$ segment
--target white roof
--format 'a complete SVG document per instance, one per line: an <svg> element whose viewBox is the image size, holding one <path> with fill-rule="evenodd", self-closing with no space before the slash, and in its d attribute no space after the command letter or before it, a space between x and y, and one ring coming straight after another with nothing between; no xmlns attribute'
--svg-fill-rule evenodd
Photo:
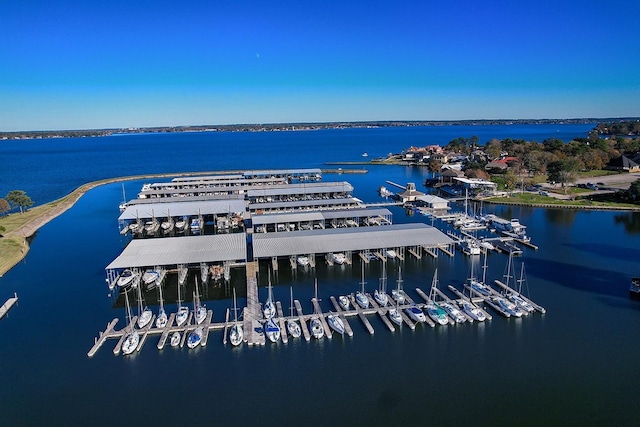
<svg viewBox="0 0 640 427"><path fill-rule="evenodd" d="M275 256L285 256L315 253L324 253L378 249L406 246L433 246L453 244L453 240L437 229L422 223L405 224L320 230L297 231L274 233L258 233L253 235L254 256L258 258L265 258Z"/></svg>
<svg viewBox="0 0 640 427"><path fill-rule="evenodd" d="M195 264L203 262L246 260L246 233L232 233L230 234L171 237L167 238L133 239L118 257L109 264L105 269L120 269L138 267L161 266L169 266L181 264Z"/></svg>
<svg viewBox="0 0 640 427"><path fill-rule="evenodd" d="M146 219L154 217L159 219L166 218L169 214L174 217L216 214L227 214L230 212L245 212L245 201L238 199L219 200L193 201L187 200L164 203L160 202L156 203L137 204L128 206L118 219L127 221L139 219Z"/></svg>

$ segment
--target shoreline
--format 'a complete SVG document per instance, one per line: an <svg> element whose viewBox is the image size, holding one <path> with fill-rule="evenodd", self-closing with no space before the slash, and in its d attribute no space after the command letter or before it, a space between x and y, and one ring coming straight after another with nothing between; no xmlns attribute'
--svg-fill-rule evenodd
<svg viewBox="0 0 640 427"><path fill-rule="evenodd" d="M143 179L225 174L243 171L200 171L194 172L149 174L109 178L83 184L67 195L48 203L31 208L23 213L14 213L0 219L0 224L5 223L7 218L16 219L24 218L24 223L17 225L15 229L7 231L0 239L1 254L0 259L0 278L26 257L30 248L28 241L40 228L72 207L84 194L98 186L120 182L139 180ZM605 210L639 212L640 208L608 206L591 206L564 204L540 204L516 202L484 200L485 202L495 204L546 208L596 210ZM334 170L323 170L323 173L335 174L366 173L366 170Z"/></svg>

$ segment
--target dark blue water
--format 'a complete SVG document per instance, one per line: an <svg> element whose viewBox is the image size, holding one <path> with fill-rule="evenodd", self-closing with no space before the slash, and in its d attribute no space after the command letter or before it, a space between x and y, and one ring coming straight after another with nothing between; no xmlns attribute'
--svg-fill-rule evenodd
<svg viewBox="0 0 640 427"><path fill-rule="evenodd" d="M639 214L483 206L487 210L508 217L519 217L540 250L527 250L516 262L525 261L531 297L547 309L547 314L507 320L495 314L491 322L431 329L422 326L389 333L377 317L369 316L376 333L371 337L357 319L350 320L355 336L307 342L301 340L256 348L223 346L221 332L212 332L207 348L156 350L156 338L149 339L140 353L132 357L113 356L114 341L109 339L93 358L86 357L95 337L114 316L123 320L123 311L110 296L104 281L104 267L120 253L123 244L117 231L118 204L122 198L120 183L91 190L71 209L42 228L35 237L28 258L0 279L0 297L5 298L17 291L21 301L0 324L0 411L3 425L40 425L53 422L60 425L171 424L182 422L199 425L259 424L266 425L396 425L408 423L503 425L507 424L636 425L640 419L634 407L640 349L640 306L627 298L630 276L639 274L640 221ZM339 147L344 134L295 133L295 142L260 149L258 158L233 146L204 162L201 155L192 155L204 170L239 168L246 158L247 167L318 167L325 158L338 159L373 151L371 137L336 154L316 146ZM436 267L442 288L451 283L459 287L471 270L470 258L457 254L453 257L407 259L403 264L404 287L416 300L415 287L428 288ZM424 173L420 168L372 167L367 175L326 175L325 180L346 179L355 186L354 195L366 201L379 201L374 190L386 180L420 183ZM329 309L328 296L357 290L361 272L357 264L340 268L317 267L320 303ZM290 285L306 311L310 310L314 276L300 273L293 278L283 264L273 292L287 311ZM184 135L137 136L155 149L148 171L159 172L160 153L178 145ZM508 259L501 254L491 254L488 261L488 278L501 278ZM207 305L215 311L214 320L220 321L231 300L213 292ZM124 160L103 169L107 176L140 173L129 169L140 159ZM389 152L416 143L389 131ZM380 270L375 262L366 269L368 289L374 290ZM407 217L402 209L393 208L395 222L426 221L422 216ZM236 134L254 149L265 134ZM171 170L191 170L189 163L174 157ZM397 260L388 267L389 286L395 285ZM144 181L127 182L127 194L135 195ZM59 175L72 187L87 178ZM296 163L291 153L299 153L302 164ZM84 162L87 175L96 172ZM314 163L308 152L321 156ZM272 160L259 156L272 151Z"/></svg>
<svg viewBox="0 0 640 427"><path fill-rule="evenodd" d="M541 141L547 138L554 137L568 141L576 137L585 137L595 124L577 125L441 126L364 129L345 129L289 132L214 132L116 135L111 137L42 139L14 141L0 141L1 154L0 159L0 197L15 189L25 190L36 204L42 204L59 198L86 182L119 176L180 172L244 169L320 167L325 162L362 160L361 154L366 151L371 158L399 152L407 147L435 144L444 145L455 138L477 136L482 144L494 138L516 138Z"/></svg>

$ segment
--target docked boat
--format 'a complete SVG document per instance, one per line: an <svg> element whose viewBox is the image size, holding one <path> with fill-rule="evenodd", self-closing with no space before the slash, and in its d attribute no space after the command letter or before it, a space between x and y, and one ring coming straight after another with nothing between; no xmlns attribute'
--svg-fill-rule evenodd
<svg viewBox="0 0 640 427"><path fill-rule="evenodd" d="M526 283L525 273L524 266L524 261L521 265L520 277L517 282L518 282L518 288L517 292L511 292L506 296L509 300L526 313L531 313L535 311L534 307L531 303L521 296L522 291L523 283Z"/></svg>
<svg viewBox="0 0 640 427"><path fill-rule="evenodd" d="M173 219L171 216L167 216L166 220L161 223L160 225L161 231L162 229L163 234L169 234L174 228L174 224L175 224Z"/></svg>
<svg viewBox="0 0 640 427"><path fill-rule="evenodd" d="M275 343L280 339L281 333L280 328L274 320L272 316L267 321L264 326L264 330L267 337L270 341Z"/></svg>
<svg viewBox="0 0 640 427"><path fill-rule="evenodd" d="M437 275L437 269L435 269L433 278L428 301L426 307L427 315L433 320L437 323L441 325L445 325L449 323L446 311L435 302L436 292L438 282Z"/></svg>
<svg viewBox="0 0 640 427"><path fill-rule="evenodd" d="M640 277L635 277L633 278L632 278L629 290L630 297L634 299L640 299Z"/></svg>
<svg viewBox="0 0 640 427"><path fill-rule="evenodd" d="M200 234L201 230L201 224L199 218L193 218L191 221L190 226L192 234L196 235Z"/></svg>
<svg viewBox="0 0 640 427"><path fill-rule="evenodd" d="M522 317L523 313L515 304L502 297L494 297L493 302L498 305L498 306L503 312L516 317Z"/></svg>
<svg viewBox="0 0 640 427"><path fill-rule="evenodd" d="M213 281L216 282L222 279L222 278L224 274L224 268L222 265L216 264L217 265L212 265L209 270L210 270L210 274Z"/></svg>
<svg viewBox="0 0 640 427"><path fill-rule="evenodd" d="M340 265L344 264L346 257L344 253L333 253L332 255L332 259L334 263Z"/></svg>
<svg viewBox="0 0 640 427"><path fill-rule="evenodd" d="M323 337L324 335L324 329L321 322L318 317L315 316L311 318L310 323L311 334L312 334L314 338L319 339Z"/></svg>
<svg viewBox="0 0 640 427"><path fill-rule="evenodd" d="M393 307L389 308L388 313L390 320L395 323L398 325L401 325L403 320L399 309L398 306Z"/></svg>
<svg viewBox="0 0 640 427"><path fill-rule="evenodd" d="M301 266L301 267L305 267L309 266L309 260L307 256L298 256L296 260L297 264Z"/></svg>
<svg viewBox="0 0 640 427"><path fill-rule="evenodd" d="M201 344L202 339L204 335L204 330L203 326L199 325L192 331L190 333L187 339L187 346L191 349L195 348L196 347Z"/></svg>
<svg viewBox="0 0 640 427"><path fill-rule="evenodd" d="M370 303L368 297L365 293L365 283L366 283L364 279L364 263L362 263L362 271L361 290L357 291L355 297L356 302L362 309L366 309L368 308Z"/></svg>
<svg viewBox="0 0 640 427"><path fill-rule="evenodd" d="M461 311L455 306L449 302L443 302L439 304L446 313L457 323L464 323L467 319Z"/></svg>
<svg viewBox="0 0 640 427"><path fill-rule="evenodd" d="M475 292L481 296L486 297L487 297L491 296L492 292L490 287L484 283L472 278L469 283L469 287Z"/></svg>
<svg viewBox="0 0 640 427"><path fill-rule="evenodd" d="M473 319L477 321L483 321L487 319L484 313L472 303L464 300L463 299L460 303L463 311Z"/></svg>
<svg viewBox="0 0 640 427"><path fill-rule="evenodd" d="M338 298L338 302L340 307L344 310L349 310L350 304L349 299L348 297L344 295L340 295Z"/></svg>
<svg viewBox="0 0 640 427"><path fill-rule="evenodd" d="M392 258L396 258L397 254L396 254L395 250L391 249L387 249L385 252L385 255L389 258L394 259Z"/></svg>
<svg viewBox="0 0 640 427"><path fill-rule="evenodd" d="M394 290L392 290L392 297L397 304L402 304L405 302L405 298L404 294L402 290L402 285L401 267L399 267L398 272L397 288Z"/></svg>
<svg viewBox="0 0 640 427"><path fill-rule="evenodd" d="M188 220L186 217L182 217L182 218L177 220L174 225L177 232L181 233L185 232L188 227Z"/></svg>
<svg viewBox="0 0 640 427"><path fill-rule="evenodd" d="M155 323L157 328L163 328L166 326L168 322L168 318L166 313L164 309L162 291L162 286L158 286L159 292L159 300L160 306L158 315L156 319L156 323Z"/></svg>
<svg viewBox="0 0 640 427"><path fill-rule="evenodd" d="M177 299L178 309L175 317L177 326L182 326L187 322L189 314L189 308L186 306L182 306L181 302L182 304L180 293L180 285L177 286Z"/></svg>
<svg viewBox="0 0 640 427"><path fill-rule="evenodd" d="M262 309L264 317L264 318L269 319L275 316L276 310L275 304L273 301L271 283L270 277L269 275L268 290L268 296L267 300L263 306Z"/></svg>
<svg viewBox="0 0 640 427"><path fill-rule="evenodd" d="M180 332L176 331L171 335L170 344L173 347L177 347L180 343L181 339L181 335Z"/></svg>
<svg viewBox="0 0 640 427"><path fill-rule="evenodd" d="M127 320L128 324L127 327L128 331L122 344L122 351L124 355L128 355L132 353L137 347L139 343L139 336L138 332L134 329L134 325L131 321L131 313L128 296L128 292L125 292L125 297L127 313Z"/></svg>
<svg viewBox="0 0 640 427"><path fill-rule="evenodd" d="M196 324L201 324L205 319L207 314L206 305L201 304L199 296L197 289L197 280L196 283L196 291L194 294L194 316Z"/></svg>
<svg viewBox="0 0 640 427"><path fill-rule="evenodd" d="M335 331L341 335L343 335L345 331L345 327L344 323L340 317L336 314L332 312L329 312L331 313L327 315L327 322L330 327Z"/></svg>
<svg viewBox="0 0 640 427"><path fill-rule="evenodd" d="M153 289L157 284L157 282L160 277L160 275L158 271L151 269L147 269L144 273L142 277L142 281L144 284L146 289L149 290Z"/></svg>
<svg viewBox="0 0 640 427"><path fill-rule="evenodd" d="M286 325L287 331L292 337L297 338L301 337L301 328L297 321L294 318L293 299L292 286L290 289L290 299L291 297L290 306L290 317L287 321Z"/></svg>
<svg viewBox="0 0 640 427"><path fill-rule="evenodd" d="M154 218L151 220L146 222L144 226L144 230L147 235L153 235L157 232L160 227L160 223Z"/></svg>
<svg viewBox="0 0 640 427"><path fill-rule="evenodd" d="M143 299L141 291L141 286L139 285L137 286L138 296L138 317L137 324L140 329L144 328L152 319L153 315L152 311L147 307L143 305Z"/></svg>
<svg viewBox="0 0 640 427"><path fill-rule="evenodd" d="M236 293L234 287L234 323L229 332L229 340L233 346L238 346L243 340L243 330L242 326L238 321L237 316L237 312Z"/></svg>
<svg viewBox="0 0 640 427"><path fill-rule="evenodd" d="M405 308L405 311L408 316L413 320L417 322L423 323L426 322L426 318L424 312L417 305L413 304L408 307Z"/></svg>
<svg viewBox="0 0 640 427"><path fill-rule="evenodd" d="M480 255L481 253L481 249L477 241L472 239L466 238L460 241L459 242L460 247L462 251L462 252L468 255Z"/></svg>
<svg viewBox="0 0 640 427"><path fill-rule="evenodd" d="M374 299L380 307L385 307L388 303L388 296L386 293L386 284L387 280L386 273L386 266L385 268L386 263L383 263L382 277L379 280L380 284L379 285L379 289L374 290Z"/></svg>
<svg viewBox="0 0 640 427"><path fill-rule="evenodd" d="M124 287L128 286L132 284L136 276L133 272L133 271L129 269L125 269L120 275L117 280L117 283L116 281L118 287Z"/></svg>

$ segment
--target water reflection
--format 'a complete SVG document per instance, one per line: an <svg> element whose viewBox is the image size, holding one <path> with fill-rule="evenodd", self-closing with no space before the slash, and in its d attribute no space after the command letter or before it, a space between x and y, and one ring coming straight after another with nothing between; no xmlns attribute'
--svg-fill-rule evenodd
<svg viewBox="0 0 640 427"><path fill-rule="evenodd" d="M568 226L572 225L579 211L570 209L545 209L545 216L548 221L556 225Z"/></svg>
<svg viewBox="0 0 640 427"><path fill-rule="evenodd" d="M640 212L627 212L623 213L614 215L614 224L618 225L622 225L627 233L637 234L640 233Z"/></svg>

